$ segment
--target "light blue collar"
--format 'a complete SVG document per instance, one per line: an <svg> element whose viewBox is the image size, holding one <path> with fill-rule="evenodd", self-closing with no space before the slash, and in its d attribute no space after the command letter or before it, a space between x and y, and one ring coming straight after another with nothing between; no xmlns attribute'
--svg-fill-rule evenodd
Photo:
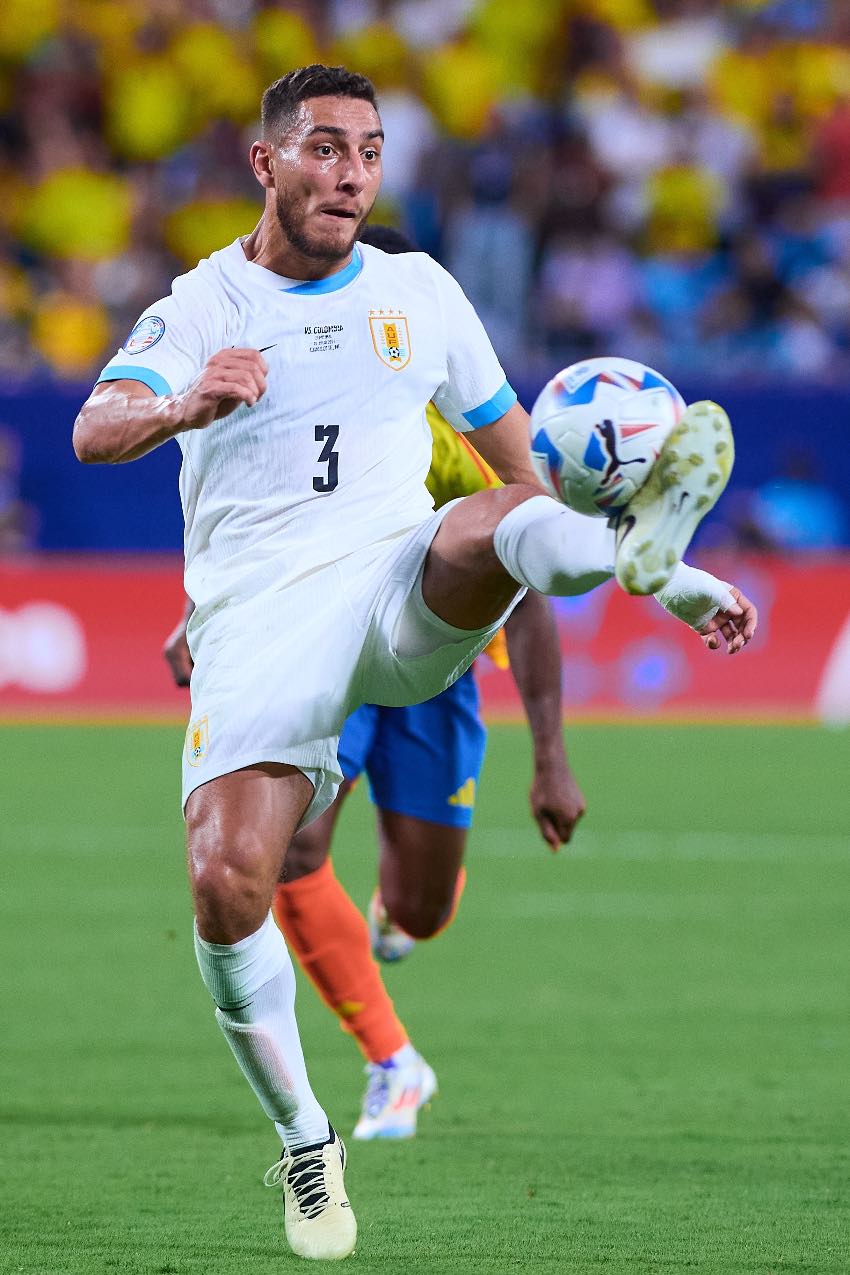
<svg viewBox="0 0 850 1275"><path fill-rule="evenodd" d="M306 281L293 287L280 289L290 295L316 295L329 293L341 289L358 277L363 268L363 258L359 245L355 243L351 262L343 270L320 279Z"/></svg>

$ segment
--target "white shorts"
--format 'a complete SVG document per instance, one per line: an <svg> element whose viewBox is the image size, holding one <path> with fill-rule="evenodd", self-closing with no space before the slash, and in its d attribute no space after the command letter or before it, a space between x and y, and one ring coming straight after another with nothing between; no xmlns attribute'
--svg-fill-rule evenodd
<svg viewBox="0 0 850 1275"><path fill-rule="evenodd" d="M268 590L248 600L230 602L188 629L194 666L191 684L192 711L183 753L183 806L193 790L221 775L262 762L286 763L300 768L314 784L314 796L302 824L317 817L333 802L342 778L337 759L337 742L346 717L362 703L405 705L424 701L443 691L464 672L504 622L524 592L521 588L505 614L485 629L471 631L455 628L432 613L422 598L421 579L428 548L453 501L401 537L375 545L320 568L279 590Z"/></svg>

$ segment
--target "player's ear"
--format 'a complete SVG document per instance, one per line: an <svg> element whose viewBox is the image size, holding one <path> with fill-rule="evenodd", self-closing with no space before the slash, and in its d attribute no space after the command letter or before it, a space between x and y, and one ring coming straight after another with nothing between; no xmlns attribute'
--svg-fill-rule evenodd
<svg viewBox="0 0 850 1275"><path fill-rule="evenodd" d="M261 186L267 189L273 188L274 180L272 169L271 148L267 142L260 140L252 144L250 154L250 162L255 176Z"/></svg>

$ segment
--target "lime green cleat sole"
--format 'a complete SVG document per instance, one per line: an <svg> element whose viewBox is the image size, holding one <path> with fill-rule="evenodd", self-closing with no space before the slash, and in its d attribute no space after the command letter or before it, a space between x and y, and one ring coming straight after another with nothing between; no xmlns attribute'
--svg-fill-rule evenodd
<svg viewBox="0 0 850 1275"><path fill-rule="evenodd" d="M716 503L726 486L734 464L734 441L728 415L717 404L707 400L691 404L666 440L646 482L621 513L616 530L615 572L617 581L626 592L636 595L654 594L666 584L685 552L700 522Z"/></svg>

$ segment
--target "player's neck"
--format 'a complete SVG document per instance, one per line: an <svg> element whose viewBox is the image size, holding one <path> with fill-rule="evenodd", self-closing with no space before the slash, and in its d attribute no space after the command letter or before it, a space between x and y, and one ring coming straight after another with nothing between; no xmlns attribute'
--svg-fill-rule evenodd
<svg viewBox="0 0 850 1275"><path fill-rule="evenodd" d="M352 259L352 252L348 252L342 259L321 260L302 254L284 236L277 221L270 224L264 216L253 232L242 243L243 251L249 261L285 278L304 281L321 279L339 272L349 265Z"/></svg>

